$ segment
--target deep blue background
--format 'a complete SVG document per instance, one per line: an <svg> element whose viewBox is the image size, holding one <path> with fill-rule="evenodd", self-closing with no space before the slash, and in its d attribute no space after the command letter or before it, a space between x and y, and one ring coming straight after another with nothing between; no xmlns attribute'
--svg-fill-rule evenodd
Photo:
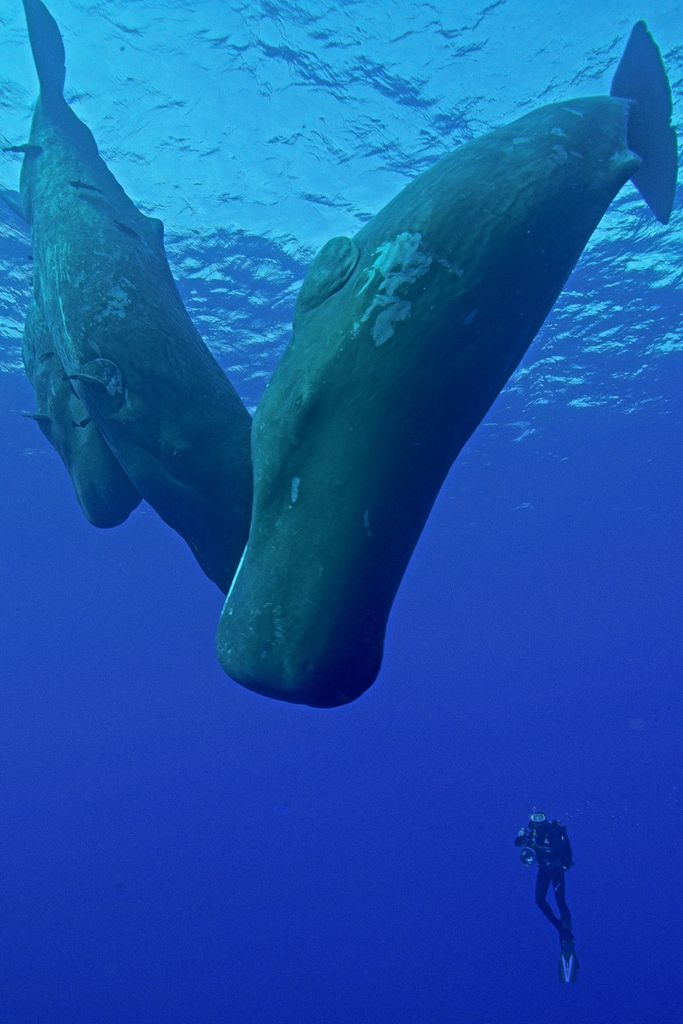
<svg viewBox="0 0 683 1024"><path fill-rule="evenodd" d="M481 1024L543 1020L675 1024L680 999L680 599L681 451L671 417L611 417L600 410L549 424L544 443L565 453L554 461L528 446L473 444L450 478L407 575L391 622L384 669L377 685L353 706L331 712L286 706L250 694L224 678L214 659L212 642L221 597L200 575L182 544L149 513L110 533L94 532L80 517L57 459L12 455L2 493L3 565L2 609L3 707L1 728L3 941L1 1016L3 1022L117 1022L463 1021ZM568 823L576 854L568 885L582 970L576 987L557 984L555 935L533 905L533 873L520 865L511 839L533 804ZM12 416L21 390L15 381L3 394L2 425L21 443L34 443L34 425Z"/></svg>
<svg viewBox="0 0 683 1024"><path fill-rule="evenodd" d="M681 196L668 230L656 226L631 187L614 204L528 357L449 476L406 575L390 622L383 670L375 686L353 706L325 712L256 697L224 676L213 653L222 595L200 574L187 548L147 509L109 533L85 523L57 457L21 410L34 407L17 351L30 287L29 242L15 219L0 222L0 1024L679 1024L683 999L681 852L683 385ZM129 193L166 222L170 260L193 318L250 405L254 405L287 339L294 297L313 251L331 235L351 231L442 151L541 102L605 91L632 21L644 15L663 46L680 110L680 11L670 0L560 0L554 5L527 3L298 2L53 0L67 46L68 96ZM582 970L574 987L557 983L558 938L533 904L534 873L521 865L512 838L534 806L567 823L577 864L566 879ZM18 2L0 11L0 144L23 142L36 86ZM16 189L19 159L1 155L0 183Z"/></svg>

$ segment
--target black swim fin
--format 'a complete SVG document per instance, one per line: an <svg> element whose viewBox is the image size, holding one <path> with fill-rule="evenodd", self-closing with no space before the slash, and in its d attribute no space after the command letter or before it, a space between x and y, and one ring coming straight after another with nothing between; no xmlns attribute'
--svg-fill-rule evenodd
<svg viewBox="0 0 683 1024"><path fill-rule="evenodd" d="M677 139L671 123L672 101L670 86L660 52L645 23L640 20L633 29L612 82L611 96L632 100L628 126L628 145L642 160L641 166L632 177L632 181L658 220L667 224L674 204L677 174Z"/></svg>
<svg viewBox="0 0 683 1024"><path fill-rule="evenodd" d="M558 967L559 978L562 983L569 983L576 982L579 965L574 946L573 940L568 939L562 942L562 949Z"/></svg>

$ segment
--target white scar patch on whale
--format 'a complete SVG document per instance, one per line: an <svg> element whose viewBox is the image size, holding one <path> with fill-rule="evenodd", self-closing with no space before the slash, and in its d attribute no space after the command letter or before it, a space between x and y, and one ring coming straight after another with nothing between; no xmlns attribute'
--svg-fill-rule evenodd
<svg viewBox="0 0 683 1024"><path fill-rule="evenodd" d="M132 298L123 286L128 285L132 287L131 282L124 278L120 283L114 283L110 292L107 304L96 319L101 320L112 318L117 319L125 319L127 307L132 304Z"/></svg>
<svg viewBox="0 0 683 1024"><path fill-rule="evenodd" d="M566 149L561 144L557 144L552 148L551 155L551 159L553 163L560 165L564 163L569 159L569 155Z"/></svg>
<svg viewBox="0 0 683 1024"><path fill-rule="evenodd" d="M360 326L367 321L376 310L380 310L376 317L372 333L375 344L378 348L393 336L396 324L409 320L413 304L396 294L402 286L412 284L428 271L432 262L432 257L419 251L422 240L422 233L401 232L393 241L383 243L374 252L374 261L365 272L367 278L356 294L362 295L374 281L378 273L382 278L372 302L363 315L353 326L353 335L357 336Z"/></svg>
<svg viewBox="0 0 683 1024"><path fill-rule="evenodd" d="M72 345L72 340L68 330L66 320L62 296L59 292L57 297L60 314L62 322L62 328L66 339L69 345Z"/></svg>

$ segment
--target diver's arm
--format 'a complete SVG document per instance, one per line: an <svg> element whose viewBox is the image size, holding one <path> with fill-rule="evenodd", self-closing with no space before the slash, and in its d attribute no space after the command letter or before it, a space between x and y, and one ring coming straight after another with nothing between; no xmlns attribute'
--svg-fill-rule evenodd
<svg viewBox="0 0 683 1024"><path fill-rule="evenodd" d="M514 845L519 846L523 845L527 840L528 833L527 829L523 827L519 831L517 835L514 840Z"/></svg>

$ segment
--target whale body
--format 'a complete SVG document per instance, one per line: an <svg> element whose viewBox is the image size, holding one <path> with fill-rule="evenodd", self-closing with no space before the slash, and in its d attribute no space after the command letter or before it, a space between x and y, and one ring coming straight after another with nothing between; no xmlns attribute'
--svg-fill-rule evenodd
<svg viewBox="0 0 683 1024"><path fill-rule="evenodd" d="M248 529L252 490L249 451L250 417L230 383L193 326L179 296L166 259L161 221L141 214L99 156L94 137L64 101L64 48L58 28L41 0L23 0L41 89L21 172L22 203L32 231L35 301L68 379L131 484L188 543L205 573L225 591L242 552Z"/></svg>
<svg viewBox="0 0 683 1024"><path fill-rule="evenodd" d="M26 317L22 342L22 357L26 374L35 392L36 410L22 414L36 423L45 437L58 454L68 472L78 501L88 521L97 527L106 528L120 525L141 500L94 424L67 377L54 347L52 338L35 299L31 297ZM0 187L0 201L15 217L23 229L28 229L20 193Z"/></svg>
<svg viewBox="0 0 683 1024"><path fill-rule="evenodd" d="M103 528L120 525L140 502L140 497L99 432L67 377L58 355L54 350L53 340L37 304L32 300L28 309L23 338L22 352L25 369L36 395L36 412L27 414L36 421L44 435L58 453L68 472L77 498L86 517L91 524Z"/></svg>
<svg viewBox="0 0 683 1024"><path fill-rule="evenodd" d="M670 124L671 100L661 58L643 23L636 25L615 81L626 94L573 100L544 107L457 149L411 183L353 238L333 238L316 257L299 294L292 339L255 414L253 427L254 505L248 543L227 597L217 632L217 653L226 672L245 686L274 698L326 707L348 703L368 688L380 670L387 617L406 566L448 469L509 378L546 317L598 222L619 190L632 177L661 220L668 220L675 186L676 144ZM654 75L658 89L639 90Z"/></svg>

